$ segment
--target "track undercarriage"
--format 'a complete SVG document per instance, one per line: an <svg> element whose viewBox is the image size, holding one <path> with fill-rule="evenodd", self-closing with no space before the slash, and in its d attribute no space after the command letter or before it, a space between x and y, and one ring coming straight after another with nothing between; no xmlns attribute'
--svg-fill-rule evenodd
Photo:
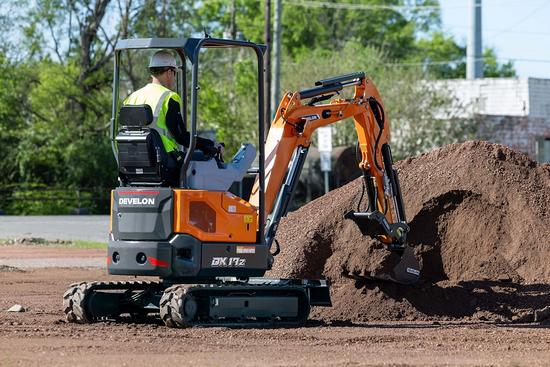
<svg viewBox="0 0 550 367"><path fill-rule="evenodd" d="M331 306L327 281L253 278L246 281L230 280L219 280L214 283L200 284L176 284L168 282L123 281L109 282L85 282L72 284L63 296L63 308L69 322L86 323L116 319L125 313L138 322L151 314L156 314L168 327L217 326L286 326L299 326L304 324L308 317L311 306Z"/></svg>

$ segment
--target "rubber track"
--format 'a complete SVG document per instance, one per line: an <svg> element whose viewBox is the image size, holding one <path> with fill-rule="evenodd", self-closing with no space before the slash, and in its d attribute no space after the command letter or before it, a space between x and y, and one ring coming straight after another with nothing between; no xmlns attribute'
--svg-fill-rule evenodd
<svg viewBox="0 0 550 367"><path fill-rule="evenodd" d="M92 282L83 282L71 284L69 288L63 295L63 310L66 316L66 320L71 323L91 323L97 320L90 316L86 309L86 297L92 292L98 290L134 290L145 289L154 286L160 286L163 284L159 282L141 281L113 281L109 282L101 281L96 281Z"/></svg>
<svg viewBox="0 0 550 367"><path fill-rule="evenodd" d="M184 313L184 299L189 292L197 291L207 293L221 290L231 294L231 288L235 288L235 290L260 288L261 290L289 288L300 292L301 287L285 284L251 284L244 282L221 282L216 284L198 285L176 284L165 289L159 304L161 320L169 327L181 328L195 326L226 326L249 327L270 327L277 326L294 327L303 325L307 319L309 312L309 303L304 317L293 320L271 320L267 322L251 320L236 321L224 320L210 320L206 321L194 320ZM89 282L72 283L63 296L63 308L67 321L73 323L91 323L98 321L87 312L86 298L91 292L99 290L139 290L154 287L165 288L167 283L144 281L115 281L109 282L95 281Z"/></svg>
<svg viewBox="0 0 550 367"><path fill-rule="evenodd" d="M304 317L291 321L287 320L275 320L265 321L245 320L241 321L225 320L210 320L206 321L190 319L184 312L184 299L187 294L191 294L195 291L204 292L222 290L231 293L230 287L237 289L242 288L248 288L251 290L255 288L261 288L264 290L267 288L282 289L291 287L287 284L249 284L245 282L224 282L216 284L182 285L180 284L171 286L165 290L160 302L160 316L166 326L176 328L183 328L195 326L216 327L216 326L235 327L293 327L302 326L307 320L309 313L309 305ZM301 288L293 287L296 291L301 290Z"/></svg>

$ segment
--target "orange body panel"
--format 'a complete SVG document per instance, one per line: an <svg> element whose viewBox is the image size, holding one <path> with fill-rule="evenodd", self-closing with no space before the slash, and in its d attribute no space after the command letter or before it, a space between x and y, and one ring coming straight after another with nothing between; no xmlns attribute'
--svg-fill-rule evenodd
<svg viewBox="0 0 550 367"><path fill-rule="evenodd" d="M203 242L230 242L255 243L258 224L257 210L250 203L228 192L213 192L201 190L185 190L174 189L174 233L185 233L193 236Z"/></svg>

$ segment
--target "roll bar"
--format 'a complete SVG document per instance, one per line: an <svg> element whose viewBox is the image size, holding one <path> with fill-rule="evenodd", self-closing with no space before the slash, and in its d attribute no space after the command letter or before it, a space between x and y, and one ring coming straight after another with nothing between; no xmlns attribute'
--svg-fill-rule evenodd
<svg viewBox="0 0 550 367"><path fill-rule="evenodd" d="M116 116L118 111L120 54L121 50L138 49L174 49L184 61L186 57L192 65L191 96L190 127L190 144L185 156L179 179L180 187L187 188L186 172L196 145L197 135L197 120L199 65L199 54L202 48L249 48L255 51L258 64L258 125L259 133L258 137L259 157L259 189L260 193L259 200L259 241L263 243L265 236L264 230L265 222L265 157L264 141L266 118L266 114L264 110L264 56L267 50L267 46L245 41L212 38L206 35L202 38L173 39L165 38L127 39L118 41L115 47L113 91L113 98L110 136L113 153L117 160L115 140L116 132ZM186 87L182 86L182 92Z"/></svg>

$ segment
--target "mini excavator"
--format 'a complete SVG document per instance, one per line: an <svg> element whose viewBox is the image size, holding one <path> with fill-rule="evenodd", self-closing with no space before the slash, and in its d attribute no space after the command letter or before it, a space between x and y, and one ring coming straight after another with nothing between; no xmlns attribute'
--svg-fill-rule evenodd
<svg viewBox="0 0 550 367"><path fill-rule="evenodd" d="M111 191L111 215L107 262L108 273L114 275L157 277L159 281L91 281L72 284L63 296L64 311L69 322L87 323L129 315L135 319L156 313L168 327L186 327L198 325L274 325L295 326L305 324L312 306L331 306L328 281L312 279L272 279L262 277L271 268L280 249L275 237L280 220L285 216L316 129L349 118L353 119L358 136L359 162L368 201L368 210L347 213L345 217L357 222L364 234L378 239L402 259L383 280L407 284L416 283L420 274L419 267L406 240L408 228L397 174L389 145L389 126L381 98L374 84L362 71L318 81L314 87L284 95L264 142L264 57L267 47L249 42L205 37L182 39L153 38L120 40L115 50L111 136L114 155L117 161L120 186ZM253 50L257 59L258 127L258 153L252 144L243 144L230 162L193 155L197 133L197 108L199 101L199 54L209 48L247 48ZM191 80L189 87L184 77L178 81L183 101L190 97L190 112L184 101L181 116L190 116L190 143L181 166L171 165L158 133L151 125L154 115L149 105L134 106L122 105L119 97L121 52L141 49L168 49L180 56L183 70L190 64ZM241 181L246 174L256 176L250 197L244 198L228 192L232 183ZM353 98L340 98L343 88L354 88ZM250 167L258 154L258 168Z"/></svg>

